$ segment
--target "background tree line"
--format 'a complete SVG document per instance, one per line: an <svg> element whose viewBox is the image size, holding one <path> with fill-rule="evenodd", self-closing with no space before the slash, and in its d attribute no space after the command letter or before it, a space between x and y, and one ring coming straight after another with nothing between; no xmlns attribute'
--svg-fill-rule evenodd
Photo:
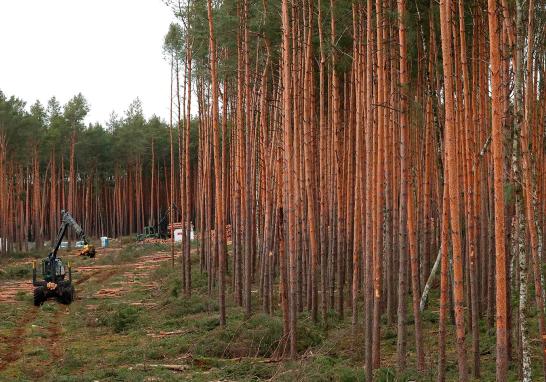
<svg viewBox="0 0 546 382"><path fill-rule="evenodd" d="M140 101L136 98L121 117L113 113L106 126L96 123L85 126L84 121L89 109L87 100L79 93L62 106L54 96L45 106L38 101L27 108L24 101L14 96L8 97L0 91L0 215L3 223L0 227L0 233L2 253L28 249L28 242L36 242L38 246L55 236L58 228L61 208L70 210L91 236L120 236L142 231L144 225L155 224L168 207L168 199L162 195L169 192L169 134L167 124L154 115L148 119L144 118ZM194 158L197 150L192 147L192 154Z"/></svg>

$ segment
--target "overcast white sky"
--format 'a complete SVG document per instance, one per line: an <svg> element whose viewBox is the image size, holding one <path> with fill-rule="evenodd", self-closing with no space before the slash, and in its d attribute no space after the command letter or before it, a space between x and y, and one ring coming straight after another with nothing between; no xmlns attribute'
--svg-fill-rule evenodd
<svg viewBox="0 0 546 382"><path fill-rule="evenodd" d="M8 96L14 95L26 101L28 106L38 99L46 105L48 99L55 95L62 105L80 91L87 99L91 109L86 122L106 122L113 110L122 115L131 101L137 97L141 99L146 117L156 114L166 120L168 115L170 76L169 67L163 56L162 50L163 38L174 18L171 9L160 0L0 0L0 89Z"/></svg>

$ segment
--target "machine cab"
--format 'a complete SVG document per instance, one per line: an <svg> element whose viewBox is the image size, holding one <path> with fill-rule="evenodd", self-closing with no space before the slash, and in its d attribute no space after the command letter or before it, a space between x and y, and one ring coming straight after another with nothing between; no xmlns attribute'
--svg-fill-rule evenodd
<svg viewBox="0 0 546 382"><path fill-rule="evenodd" d="M66 273L64 264L60 258L51 258L49 256L42 261L42 272L44 279L48 282L54 282L58 280L63 280Z"/></svg>
<svg viewBox="0 0 546 382"><path fill-rule="evenodd" d="M157 233L155 229L156 228L152 226L148 226L144 228L144 234L147 235L155 235Z"/></svg>

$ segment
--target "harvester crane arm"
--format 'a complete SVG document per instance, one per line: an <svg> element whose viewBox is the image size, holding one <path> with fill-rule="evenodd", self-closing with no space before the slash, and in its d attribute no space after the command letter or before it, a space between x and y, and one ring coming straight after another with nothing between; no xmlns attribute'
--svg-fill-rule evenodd
<svg viewBox="0 0 546 382"><path fill-rule="evenodd" d="M89 244L88 240L82 228L67 211L63 211L63 221L67 222L70 226L71 225L74 230L80 239L84 241L85 244Z"/></svg>
<svg viewBox="0 0 546 382"><path fill-rule="evenodd" d="M175 217L180 213L180 211L177 206L177 205L173 203L167 210L163 216L162 217L158 225L158 231L160 235L161 238L167 237L168 221L169 217L173 212L176 214Z"/></svg>
<svg viewBox="0 0 546 382"><path fill-rule="evenodd" d="M168 236L168 221L169 217L174 211L177 215L181 212L176 205L177 204L172 204L164 213L159 220L157 225L153 226L148 226L144 227L144 233L140 234L137 234L137 240L141 241L147 238L155 238L166 239Z"/></svg>
<svg viewBox="0 0 546 382"><path fill-rule="evenodd" d="M51 258L55 258L58 250L66 233L68 226L72 227L79 239L83 241L85 245L84 250L81 254L84 255L89 255L94 256L95 252L94 248L90 244L84 231L80 225L74 219L68 211L62 210L61 212L62 216L61 225L59 229L51 252L49 255Z"/></svg>
<svg viewBox="0 0 546 382"><path fill-rule="evenodd" d="M160 222L160 225L165 223L169 220L167 220L173 211L177 214L180 212L176 204L173 204L173 205L169 207L163 216Z"/></svg>

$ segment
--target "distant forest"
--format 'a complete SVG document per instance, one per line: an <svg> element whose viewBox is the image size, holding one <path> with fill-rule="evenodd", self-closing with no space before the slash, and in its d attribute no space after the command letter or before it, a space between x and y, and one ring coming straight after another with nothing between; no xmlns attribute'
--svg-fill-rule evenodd
<svg viewBox="0 0 546 382"><path fill-rule="evenodd" d="M147 120L143 116L142 106L139 98L132 102L122 116L112 115L106 126L96 123L85 126L84 121L89 109L88 101L79 93L62 106L54 96L45 106L38 101L28 107L24 101L14 96L8 97L0 91L0 195L3 221L14 224L1 224L2 251L23 250L30 240L39 246L57 233L61 209L67 209L80 219L87 232L93 236L109 235L114 237L142 231L144 226L155 224L168 207L170 172L169 125L155 116ZM178 129L175 125L173 134L178 135ZM175 138L174 145L178 151L178 142ZM196 153L196 148L192 148L192 153Z"/></svg>

